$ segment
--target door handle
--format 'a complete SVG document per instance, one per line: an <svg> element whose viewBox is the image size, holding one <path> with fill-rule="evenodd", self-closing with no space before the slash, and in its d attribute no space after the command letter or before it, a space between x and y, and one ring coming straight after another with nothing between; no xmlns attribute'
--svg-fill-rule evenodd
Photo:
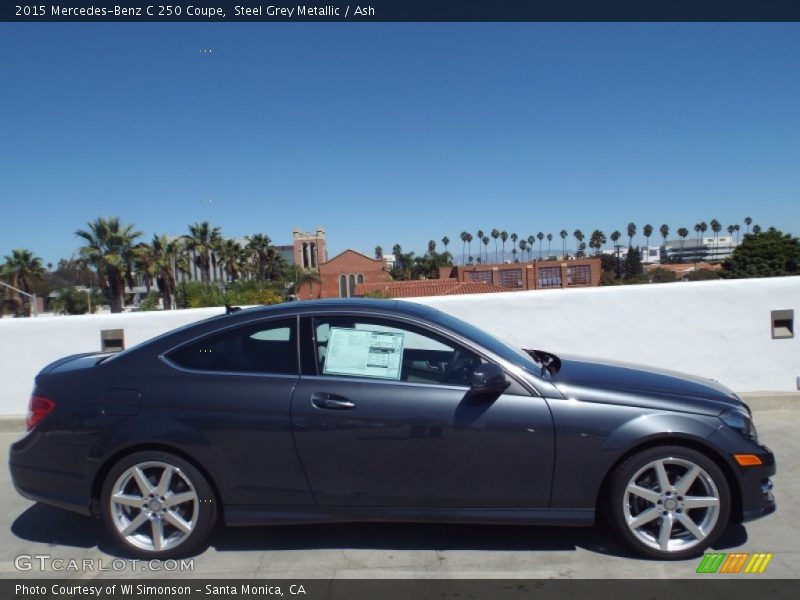
<svg viewBox="0 0 800 600"><path fill-rule="evenodd" d="M332 410L348 410L353 409L357 406L353 402L348 400L345 398L325 393L316 393L311 396L311 403L318 408Z"/></svg>

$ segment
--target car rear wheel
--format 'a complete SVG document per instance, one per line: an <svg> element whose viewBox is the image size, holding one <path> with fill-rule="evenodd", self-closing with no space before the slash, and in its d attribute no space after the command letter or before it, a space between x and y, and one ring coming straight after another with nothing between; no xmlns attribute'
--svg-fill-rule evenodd
<svg viewBox="0 0 800 600"><path fill-rule="evenodd" d="M666 446L648 449L632 456L619 465L611 477L609 508L611 525L626 544L640 554L659 559L683 559L699 555L718 539L728 525L731 506L731 496L726 478L715 462L696 450L677 446Z"/></svg>
<svg viewBox="0 0 800 600"><path fill-rule="evenodd" d="M205 477L190 462L169 453L154 451L133 453L119 461L109 472L104 483L101 500L104 524L116 541L129 553L142 558L161 559L185 556L197 550L206 540L216 520L217 511L213 491Z"/></svg>

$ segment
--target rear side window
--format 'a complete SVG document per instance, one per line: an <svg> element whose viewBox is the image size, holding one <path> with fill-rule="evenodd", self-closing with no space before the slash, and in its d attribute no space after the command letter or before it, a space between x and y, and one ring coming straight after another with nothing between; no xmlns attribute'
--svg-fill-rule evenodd
<svg viewBox="0 0 800 600"><path fill-rule="evenodd" d="M181 367L195 370L233 372L254 372L280 374L298 374L296 323L295 318L289 318L253 324L212 335L190 344L168 355L169 359Z"/></svg>

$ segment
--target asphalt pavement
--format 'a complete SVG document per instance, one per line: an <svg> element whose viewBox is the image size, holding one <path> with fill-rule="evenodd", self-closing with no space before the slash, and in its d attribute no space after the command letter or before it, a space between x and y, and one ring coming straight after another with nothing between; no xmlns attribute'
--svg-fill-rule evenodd
<svg viewBox="0 0 800 600"><path fill-rule="evenodd" d="M15 493L6 468L0 469L0 501L4 507L0 535L0 577L92 579L98 577L292 578L678 578L711 577L695 573L700 560L661 562L633 558L603 527L589 528L404 524L347 524L238 528L220 528L214 533L209 547L180 572L180 564L160 565L161 570L129 561L111 545L99 522L93 519L31 502ZM756 413L756 423L761 437L778 456L778 474L774 479L778 510L771 516L740 526L730 526L716 547L719 552L766 552L774 554L764 574L737 577L800 578L800 510L797 499L800 495L800 410L771 410ZM8 447L20 433L0 433L4 465Z"/></svg>

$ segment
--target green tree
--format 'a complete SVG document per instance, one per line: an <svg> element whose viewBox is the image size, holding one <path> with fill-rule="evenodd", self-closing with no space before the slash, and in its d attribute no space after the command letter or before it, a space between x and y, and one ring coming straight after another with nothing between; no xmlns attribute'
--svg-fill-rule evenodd
<svg viewBox="0 0 800 600"><path fill-rule="evenodd" d="M231 282L235 282L239 280L247 269L248 261L248 252L236 240L230 239L225 239L219 250L219 263L222 269L230 278Z"/></svg>
<svg viewBox="0 0 800 600"><path fill-rule="evenodd" d="M171 310L176 292L176 270L187 274L189 270L189 259L183 248L181 239L170 240L166 235L154 235L151 244L156 284L160 294L164 310Z"/></svg>
<svg viewBox="0 0 800 600"><path fill-rule="evenodd" d="M563 229L562 229L559 234L559 235L562 240L562 258L566 259L567 253L566 244L566 240L568 236L568 234L567 230Z"/></svg>
<svg viewBox="0 0 800 600"><path fill-rule="evenodd" d="M268 235L260 233L244 237L247 241L246 249L257 269L257 281L263 282L267 279L268 262L270 257L269 252L272 242Z"/></svg>
<svg viewBox="0 0 800 600"><path fill-rule="evenodd" d="M548 233L546 237L546 238L548 242L548 250L547 257L549 258L551 255L551 245L553 238L554 237L552 233Z"/></svg>
<svg viewBox="0 0 800 600"><path fill-rule="evenodd" d="M76 235L84 240L85 244L79 249L80 257L96 270L99 287L108 299L112 313L118 313L122 311L126 283L132 287L132 274L134 259L134 241L143 234L134 230L132 225L123 225L117 217L103 218L99 217L93 222L87 223L88 229L76 231Z"/></svg>
<svg viewBox="0 0 800 600"><path fill-rule="evenodd" d="M536 238L538 239L539 243L539 259L543 258L542 257L542 250L543 252L542 245L544 237L544 233L540 231L540 232L537 233Z"/></svg>
<svg viewBox="0 0 800 600"><path fill-rule="evenodd" d="M467 238L469 234L465 231L461 231L460 238L462 242L462 252L461 263L463 264L465 263Z"/></svg>
<svg viewBox="0 0 800 600"><path fill-rule="evenodd" d="M102 299L95 291L79 290L75 287L70 286L55 290L57 297L52 300L51 305L51 310L57 314L76 315L85 314L89 312L89 303L91 295L91 312L95 312Z"/></svg>
<svg viewBox="0 0 800 600"><path fill-rule="evenodd" d="M605 234L600 230L595 229L591 235L590 238L589 246L595 250L595 254L599 255L601 248L605 244L607 240Z"/></svg>
<svg viewBox="0 0 800 600"><path fill-rule="evenodd" d="M777 277L781 276L800 275L800 241L789 234L784 234L773 227L764 232L746 234L741 244L735 248L731 258L722 262L724 278L733 278Z"/></svg>
<svg viewBox="0 0 800 600"><path fill-rule="evenodd" d="M746 218L745 216L744 222L747 227L747 232L745 233L750 233L750 227L752 223L753 219L751 217L747 216Z"/></svg>
<svg viewBox="0 0 800 600"><path fill-rule="evenodd" d="M582 256L582 252L581 245L585 237L584 233L580 229L576 229L573 233L573 235L576 239L577 243L577 249L576 256Z"/></svg>
<svg viewBox="0 0 800 600"><path fill-rule="evenodd" d="M632 245L632 240L633 238L636 234L637 228L635 224L636 223L630 222L627 226L627 234L629 238L629 247L633 246Z"/></svg>
<svg viewBox="0 0 800 600"><path fill-rule="evenodd" d="M448 252L448 248L450 241L449 237L445 236L441 240L445 250L445 252Z"/></svg>
<svg viewBox="0 0 800 600"><path fill-rule="evenodd" d="M658 267L649 272L648 276L652 283L668 283L677 281L677 275L672 271L666 268Z"/></svg>
<svg viewBox="0 0 800 600"><path fill-rule="evenodd" d="M309 299L312 297L314 284L321 281L318 271L314 269L302 270L298 275L298 278L295 289L295 293L299 295L299 292L303 285L307 286Z"/></svg>
<svg viewBox="0 0 800 600"><path fill-rule="evenodd" d="M501 260L503 263L505 260L505 245L509 237L509 234L504 230L500 232L500 237L502 245L502 254L503 258Z"/></svg>
<svg viewBox="0 0 800 600"><path fill-rule="evenodd" d="M482 239L482 240L484 247L485 260L488 264L488 245L490 241L490 239L488 235L484 235Z"/></svg>
<svg viewBox="0 0 800 600"><path fill-rule="evenodd" d="M499 263L498 250L498 239L500 236L500 231L496 228L491 231L491 236L494 240L495 248L495 263Z"/></svg>
<svg viewBox="0 0 800 600"><path fill-rule="evenodd" d="M639 249L632 246L629 246L624 265L624 271L623 278L628 282L640 281L644 274L644 270Z"/></svg>
<svg viewBox="0 0 800 600"><path fill-rule="evenodd" d="M32 294L34 284L38 281L44 281L45 271L41 258L37 257L29 250L20 248L12 250L11 254L5 256L5 263L2 267L3 275L10 285L28 294ZM18 298L18 305L22 308L20 312L30 314L30 297L14 293Z"/></svg>
<svg viewBox="0 0 800 600"><path fill-rule="evenodd" d="M620 249L618 242L621 236L621 234L618 230L614 230L610 235L614 248L616 260L615 261L615 271L616 277L618 280L621 276Z"/></svg>
<svg viewBox="0 0 800 600"><path fill-rule="evenodd" d="M715 257L716 255L716 251L718 248L718 240L719 232L721 231L722 227L721 223L716 219L712 219L710 223L711 230L714 234L715 246Z"/></svg>
<svg viewBox="0 0 800 600"><path fill-rule="evenodd" d="M211 282L212 257L219 246L221 235L219 227L210 227L208 220L201 223L195 223L189 226L189 234L183 237L185 249L194 254L194 262L200 271L201 275L201 281L207 284ZM214 268L216 258L214 258Z"/></svg>
<svg viewBox="0 0 800 600"><path fill-rule="evenodd" d="M646 243L647 251L645 255L645 262L649 262L649 240L653 233L653 226L647 223L643 228L643 234L646 239Z"/></svg>
<svg viewBox="0 0 800 600"><path fill-rule="evenodd" d="M377 245L374 252L375 254L375 258L381 260L383 259L383 250L381 246Z"/></svg>
<svg viewBox="0 0 800 600"><path fill-rule="evenodd" d="M681 227L677 231L678 235L681 239L681 252L679 260L680 264L684 262L684 253L685 239L689 234L689 229Z"/></svg>

